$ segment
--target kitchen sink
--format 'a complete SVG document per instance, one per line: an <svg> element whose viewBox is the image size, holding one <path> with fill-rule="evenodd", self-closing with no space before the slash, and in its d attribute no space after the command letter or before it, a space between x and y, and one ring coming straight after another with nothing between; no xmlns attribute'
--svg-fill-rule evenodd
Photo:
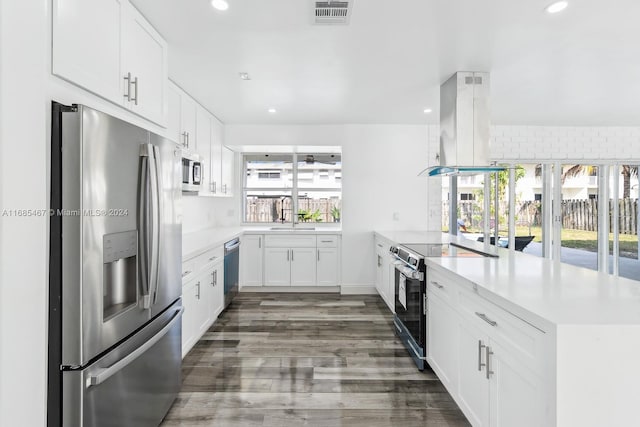
<svg viewBox="0 0 640 427"><path fill-rule="evenodd" d="M314 231L316 227L294 227L296 228L288 227L271 227L270 230L275 231Z"/></svg>

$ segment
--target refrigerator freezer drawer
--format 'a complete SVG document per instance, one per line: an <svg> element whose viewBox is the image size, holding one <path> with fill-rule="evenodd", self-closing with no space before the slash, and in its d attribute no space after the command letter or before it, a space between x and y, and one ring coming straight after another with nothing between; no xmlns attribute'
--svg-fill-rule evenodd
<svg viewBox="0 0 640 427"><path fill-rule="evenodd" d="M134 427L157 426L170 408L181 386L181 318L183 310L179 301L155 319L151 323L100 359L83 370L63 372L63 426L102 427Z"/></svg>

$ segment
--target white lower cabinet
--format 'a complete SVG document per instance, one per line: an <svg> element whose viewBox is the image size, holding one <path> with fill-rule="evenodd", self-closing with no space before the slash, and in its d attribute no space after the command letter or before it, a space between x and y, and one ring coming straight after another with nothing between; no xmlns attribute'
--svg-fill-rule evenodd
<svg viewBox="0 0 640 427"><path fill-rule="evenodd" d="M429 322L427 322L427 356L429 364L438 375L441 381L451 394L455 394L457 390L458 378L458 332L457 328L458 324L458 316L454 309L447 304L434 294L428 291L427 296L427 309L429 317Z"/></svg>
<svg viewBox="0 0 640 427"><path fill-rule="evenodd" d="M183 262L183 292L182 296L184 309L182 321L182 358L186 355L219 316L223 309L224 297L224 275L223 248L219 247Z"/></svg>
<svg viewBox="0 0 640 427"><path fill-rule="evenodd" d="M509 427L514 426L536 427L552 425L549 415L550 397L544 391L545 379L543 357L550 357L544 346L544 332L532 326L473 292L470 284L455 281L455 276L450 277L429 268L427 272L428 322L428 362L473 426Z"/></svg>
<svg viewBox="0 0 640 427"><path fill-rule="evenodd" d="M395 313L395 268L394 263L395 259L391 255L389 250L392 243L386 240L376 236L374 243L374 247L376 256L376 263L377 267L376 272L376 288L379 294L383 299L391 311Z"/></svg>
<svg viewBox="0 0 640 427"><path fill-rule="evenodd" d="M317 265L316 256L316 248L293 248L291 251L291 286L316 286L316 269Z"/></svg>
<svg viewBox="0 0 640 427"><path fill-rule="evenodd" d="M339 268L339 254L337 248L319 248L317 250L317 286L338 286L340 273Z"/></svg>
<svg viewBox="0 0 640 427"><path fill-rule="evenodd" d="M266 248L264 252L264 259L265 263L264 274L264 282L265 286L291 286L290 248Z"/></svg>
<svg viewBox="0 0 640 427"><path fill-rule="evenodd" d="M249 234L244 236L241 255L242 268L241 279L242 286L301 287L334 287L340 285L340 248L338 235L307 235L278 233L271 235L253 235Z"/></svg>
<svg viewBox="0 0 640 427"><path fill-rule="evenodd" d="M263 286L264 282L263 277L263 259L264 261L263 245L264 237L261 235L246 235L242 237L242 243L240 249L241 277L241 283L245 286Z"/></svg>

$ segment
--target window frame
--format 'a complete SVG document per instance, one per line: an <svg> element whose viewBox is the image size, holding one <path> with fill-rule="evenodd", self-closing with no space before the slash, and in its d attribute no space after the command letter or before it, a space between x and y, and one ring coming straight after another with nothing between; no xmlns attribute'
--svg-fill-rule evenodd
<svg viewBox="0 0 640 427"><path fill-rule="evenodd" d="M326 192L336 192L340 193L340 199L342 202L343 182L342 165L340 171L340 188L321 187L315 188L300 187L298 184L298 166L299 158L303 158L308 155L339 155L341 165L342 163L342 152L325 152L317 150L312 153L308 151L288 152L243 152L241 156L242 172L243 177L242 182L241 198L240 198L242 218L241 224L245 226L264 226L272 224L279 224L283 227L289 226L292 228L301 223L298 219L299 204L300 191L307 193ZM273 188L269 187L259 188L251 188L247 187L247 171L245 158L248 156L260 156L266 154L277 156L291 156L292 160L292 186L289 188ZM271 191L276 192L291 193L293 214L291 222L276 223L272 222L247 222L246 201L248 191ZM323 222L314 222L313 227L328 228L341 227L342 221L337 223ZM344 217L343 205L341 203L341 218Z"/></svg>

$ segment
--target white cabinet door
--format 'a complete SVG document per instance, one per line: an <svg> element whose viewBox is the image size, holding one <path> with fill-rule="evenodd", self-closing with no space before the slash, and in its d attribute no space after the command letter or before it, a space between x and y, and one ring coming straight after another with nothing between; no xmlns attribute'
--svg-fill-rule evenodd
<svg viewBox="0 0 640 427"><path fill-rule="evenodd" d="M293 248L291 251L291 286L316 286L316 269L317 265L316 254L316 248Z"/></svg>
<svg viewBox="0 0 640 427"><path fill-rule="evenodd" d="M317 286L339 286L339 265L338 248L325 248L319 247L317 250Z"/></svg>
<svg viewBox="0 0 640 427"><path fill-rule="evenodd" d="M184 95L181 98L181 130L182 142L189 150L194 151L197 149L197 143L196 139L197 133L196 125L197 119L197 104L191 97Z"/></svg>
<svg viewBox="0 0 640 427"><path fill-rule="evenodd" d="M264 286L291 286L290 252L290 248L265 248L264 253Z"/></svg>
<svg viewBox="0 0 640 427"><path fill-rule="evenodd" d="M196 315L197 331L198 340L207 330L211 323L211 314L210 305L212 300L213 288L212 284L213 280L212 270L208 270L199 275L196 281L197 295L196 293L197 303Z"/></svg>
<svg viewBox="0 0 640 427"><path fill-rule="evenodd" d="M122 104L124 98L122 90L123 76L120 69L121 39L121 22L123 14L123 2L119 0L90 1L82 0L54 0L52 6L53 25L52 38L53 47L52 54L52 73L57 75L115 103Z"/></svg>
<svg viewBox="0 0 640 427"><path fill-rule="evenodd" d="M240 249L240 261L242 266L241 275L241 280L242 286L263 286L263 247L264 239L262 235L245 235L242 239L242 243Z"/></svg>
<svg viewBox="0 0 640 427"><path fill-rule="evenodd" d="M234 169L235 153L227 147L223 146L222 149L222 166L221 171L222 175L221 179L222 185L221 191L223 195L233 195L234 190L233 185Z"/></svg>
<svg viewBox="0 0 640 427"><path fill-rule="evenodd" d="M210 167L211 191L215 194L220 194L222 191L222 156L223 136L224 128L222 123L214 117L212 117L211 124L211 146Z"/></svg>
<svg viewBox="0 0 640 427"><path fill-rule="evenodd" d="M129 94L124 104L133 111L142 116L161 125L166 125L165 105L167 78L167 44L148 22L133 6L129 6L124 24L122 54L123 75L131 75L131 81L123 82L125 86L124 92Z"/></svg>
<svg viewBox="0 0 640 427"><path fill-rule="evenodd" d="M174 84L170 83L167 86L168 104L167 127L167 134L168 138L179 144L183 144L184 142L181 129L181 118L182 98L181 91Z"/></svg>
<svg viewBox="0 0 640 427"><path fill-rule="evenodd" d="M210 185L211 181L210 174L211 144L211 115L203 108L197 105L196 134L196 152L201 156L202 170L201 193L211 193L212 189Z"/></svg>
<svg viewBox="0 0 640 427"><path fill-rule="evenodd" d="M212 280L211 284L212 288L210 304L210 318L213 323L216 320L222 311L224 300L224 266L222 262L217 262L212 269Z"/></svg>
<svg viewBox="0 0 640 427"><path fill-rule="evenodd" d="M428 306L427 313L427 355L429 363L451 395L455 395L457 391L458 369L458 357L459 357L457 332L458 319L458 315L453 308L448 305L435 295L428 292L427 297L427 302ZM464 353L462 357L472 357Z"/></svg>
<svg viewBox="0 0 640 427"><path fill-rule="evenodd" d="M510 351L509 347L500 345L493 340L490 344L491 353L489 363L489 367L493 373L491 379L490 399L491 427L506 427L513 426L532 427L548 425L545 419L545 396L542 379L534 374L518 356L517 352Z"/></svg>
<svg viewBox="0 0 640 427"><path fill-rule="evenodd" d="M458 405L474 427L489 426L489 382L486 377L486 347L489 343L489 339L477 328L471 322L461 317L458 322L458 349L459 353L458 370Z"/></svg>
<svg viewBox="0 0 640 427"><path fill-rule="evenodd" d="M199 337L196 317L197 319L198 302L196 281L192 281L183 286L182 305L183 303L184 311L182 318L182 357L184 357L193 346Z"/></svg>
<svg viewBox="0 0 640 427"><path fill-rule="evenodd" d="M385 276L385 260L384 255L381 251L379 247L379 243L376 243L376 252L375 250L376 258L376 288L379 294L386 303L388 300L388 277Z"/></svg>
<svg viewBox="0 0 640 427"><path fill-rule="evenodd" d="M386 301L389 308L395 314L395 263L396 259L387 253L383 261L385 265L384 280L383 287L386 283L386 293L387 297Z"/></svg>

